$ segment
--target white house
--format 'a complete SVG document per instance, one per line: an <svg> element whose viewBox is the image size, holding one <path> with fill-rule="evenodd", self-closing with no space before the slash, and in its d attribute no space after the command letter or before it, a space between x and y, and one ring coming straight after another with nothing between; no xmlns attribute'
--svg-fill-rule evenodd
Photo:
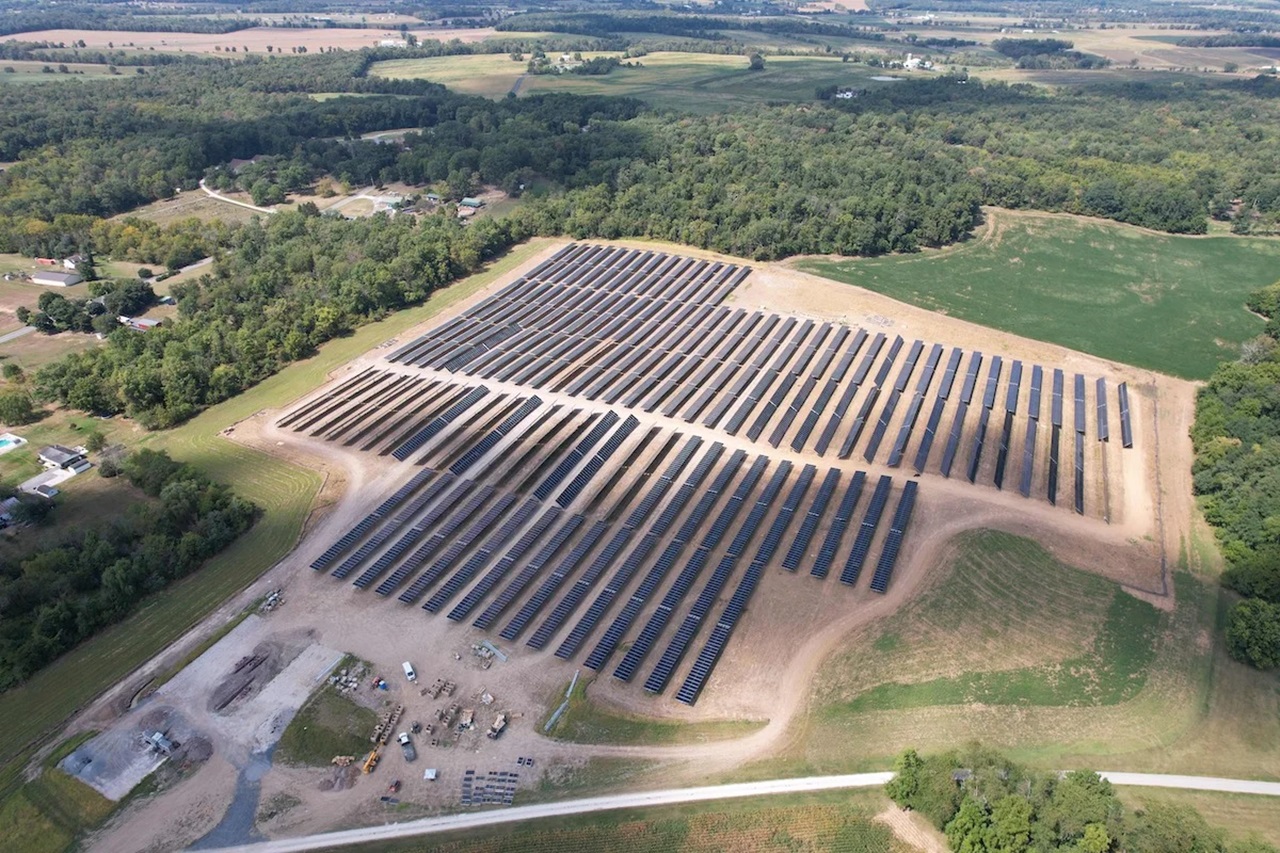
<svg viewBox="0 0 1280 853"><path fill-rule="evenodd" d="M78 270L80 266L89 260L85 255L77 253L64 259L62 263L65 269L72 271Z"/></svg>

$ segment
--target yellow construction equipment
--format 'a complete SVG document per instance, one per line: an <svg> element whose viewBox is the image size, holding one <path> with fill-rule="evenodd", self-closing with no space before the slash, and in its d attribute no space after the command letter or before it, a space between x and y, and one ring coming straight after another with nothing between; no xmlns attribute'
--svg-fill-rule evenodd
<svg viewBox="0 0 1280 853"><path fill-rule="evenodd" d="M380 759L380 748L375 748L370 752L363 765L362 769L363 773L368 774L372 772L376 767Z"/></svg>

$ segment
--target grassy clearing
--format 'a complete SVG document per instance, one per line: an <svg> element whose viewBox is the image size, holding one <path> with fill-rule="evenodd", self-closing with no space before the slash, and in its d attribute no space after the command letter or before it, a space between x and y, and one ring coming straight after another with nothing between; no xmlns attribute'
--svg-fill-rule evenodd
<svg viewBox="0 0 1280 853"><path fill-rule="evenodd" d="M869 289L915 305L1035 339L1049 341L1106 358L1189 378L1206 378L1220 361L1236 358L1238 343L1261 332L1263 321L1244 310L1243 301L1248 292L1276 280L1280 241L1226 237L1178 237L1077 217L992 211L976 239L954 248L918 254L855 260L806 259L797 265L804 270Z"/></svg>
<svg viewBox="0 0 1280 853"><path fill-rule="evenodd" d="M193 464L265 509L257 525L199 571L146 601L131 618L109 629L60 658L21 687L0 694L0 763L0 794L15 789L21 767L41 741L53 733L72 713L169 645L286 554L295 545L321 485L320 475L219 437L221 430L260 410L282 406L320 384L331 370L486 286L545 247L546 241L532 241L508 253L484 271L437 293L422 305L396 314L382 322L365 326L350 336L327 344L318 355L293 365L240 396L210 410L177 430L144 436L138 443L167 450L176 458Z"/></svg>
<svg viewBox="0 0 1280 853"><path fill-rule="evenodd" d="M108 65L68 62L63 63L22 60L0 60L0 83L23 84L43 82L103 79L113 76ZM119 75L136 74L135 68L122 66L118 69ZM64 65L67 69L67 73L58 72L59 65ZM45 68L53 69L46 73Z"/></svg>
<svg viewBox="0 0 1280 853"><path fill-rule="evenodd" d="M568 708L549 733L551 737L561 740L582 743L633 744L643 745L699 743L709 741L744 737L763 727L765 721L732 720L692 723L674 723L613 712L603 708L588 697L589 688L594 679L579 679L573 690ZM552 713L561 703L563 694L558 691L548 704ZM541 731L551 713L538 724Z"/></svg>
<svg viewBox="0 0 1280 853"><path fill-rule="evenodd" d="M204 222L220 220L230 224L246 222L258 214L254 211L211 198L199 189L183 191L169 199L160 200L116 216L115 220L133 217L155 222L163 226L194 217ZM161 266L151 265L152 270L160 271Z"/></svg>
<svg viewBox="0 0 1280 853"><path fill-rule="evenodd" d="M901 853L911 849L898 843L884 825L873 822L871 818L890 803L880 790L851 790L813 794L774 796L564 817L433 836L427 845L420 839L362 845L344 849L385 853L429 849L443 853L485 853L509 850L548 851L557 850L697 851L749 850L754 851L821 851Z"/></svg>
<svg viewBox="0 0 1280 853"><path fill-rule="evenodd" d="M279 741L276 758L287 764L307 766L328 766L335 755L364 756L370 749L369 737L377 723L377 715L371 710L356 703L326 686L313 695L292 720Z"/></svg>
<svg viewBox="0 0 1280 853"><path fill-rule="evenodd" d="M867 67L841 62L839 57L769 56L764 71L750 72L745 56L656 52L640 58L641 68L618 68L606 76L524 75L518 93L553 91L638 97L657 107L683 111L712 112L773 101L812 101L816 88L834 85L857 85L861 87L881 85L869 79L875 71ZM392 78L429 79L464 93L493 97L504 97L526 71L526 62L513 62L507 55L479 55L390 61L375 64L373 73ZM621 54L591 53L586 58Z"/></svg>
<svg viewBox="0 0 1280 853"><path fill-rule="evenodd" d="M1250 670L1226 656L1218 625L1226 606L1216 582L1181 570L1174 574L1175 610L1155 616L1119 595L1117 585L1058 562L1031 541L992 531L973 531L958 538L932 586L898 612L855 633L818 673L809 713L798 721L792 746L779 757L747 766L735 778L884 769L904 747L933 752L978 739L1036 767L1113 769L1275 779L1280 762L1280 677ZM1088 678L1089 703L1065 704L1061 684ZM1110 667L1066 666L1092 653L1104 655ZM1120 624L1151 634L1150 646L1124 637ZM1025 697L1045 704L1001 701Z"/></svg>

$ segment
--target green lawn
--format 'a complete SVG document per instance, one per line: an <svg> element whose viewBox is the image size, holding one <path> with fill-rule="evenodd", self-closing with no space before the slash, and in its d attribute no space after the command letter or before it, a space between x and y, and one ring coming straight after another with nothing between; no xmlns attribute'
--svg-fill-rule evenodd
<svg viewBox="0 0 1280 853"><path fill-rule="evenodd" d="M746 57L732 55L656 52L637 59L642 68L617 68L608 75L588 76L569 74L524 76L518 93L553 91L638 97L657 107L696 112L712 112L771 101L813 101L816 88L837 85L875 86L884 84L869 80L875 69L841 61L839 57L767 56L765 69L756 73L748 70ZM393 78L428 79L464 93L495 97L505 96L525 72L526 62L516 63L504 54L385 61L375 64L372 73ZM585 57L621 54L587 53Z"/></svg>
<svg viewBox="0 0 1280 853"><path fill-rule="evenodd" d="M359 705L326 685L316 692L299 711L282 735L276 757L284 763L307 766L327 766L336 755L350 755L362 759L371 749L370 737L378 721L377 714L365 707Z"/></svg>
<svg viewBox="0 0 1280 853"><path fill-rule="evenodd" d="M1068 216L1032 215L995 211L973 241L950 249L872 259L805 259L796 264L803 270L866 288L918 306L1035 339L1048 341L1110 359L1188 378L1206 378L1220 361L1235 359L1240 342L1261 332L1263 322L1243 308L1247 293L1280 277L1280 241L1229 237L1182 237L1156 234L1141 229Z"/></svg>
<svg viewBox="0 0 1280 853"><path fill-rule="evenodd" d="M588 695L592 679L580 678L574 688L569 707L559 718L549 733L552 738L581 743L631 744L678 744L744 737L763 727L766 721L730 720L695 723L677 723L611 712L591 700ZM560 705L564 693L559 692L547 703L552 712ZM539 731L546 724L544 720L539 722Z"/></svg>
<svg viewBox="0 0 1280 853"><path fill-rule="evenodd" d="M1116 769L1274 779L1280 774L1280 677L1247 669L1225 655L1220 626L1227 602L1216 582L1185 563L1174 574L1176 606L1162 612L1121 592L1117 584L1059 562L1033 541L995 531L971 531L959 537L928 588L897 612L854 633L818 673L807 713L796 721L793 740L781 756L756 763L731 776L735 779L882 769L906 746L932 752L978 739L1036 767Z"/></svg>
<svg viewBox="0 0 1280 853"><path fill-rule="evenodd" d="M134 615L63 656L19 688L0 693L0 785L0 794L11 792L19 781L19 770L41 742L50 736L79 708L158 653L286 554L296 543L321 485L320 475L220 437L221 430L258 411L282 406L321 384L330 371L494 281L546 246L546 241L534 241L514 249L483 272L433 295L424 305L401 312L324 346L317 356L295 364L243 394L208 411L178 429L144 436L139 444L168 450L175 458L192 463L265 510L256 526L196 573L147 600Z"/></svg>
<svg viewBox="0 0 1280 853"><path fill-rule="evenodd" d="M764 797L637 810L626 810L525 822L486 829L432 836L428 843L421 839L363 845L344 849L384 853L430 849L434 853L499 853L503 851L576 851L625 850L629 853L663 853L682 851L714 853L727 850L756 851L829 851L841 853L903 853L912 849L895 840L888 827L871 819L890 802L878 789Z"/></svg>

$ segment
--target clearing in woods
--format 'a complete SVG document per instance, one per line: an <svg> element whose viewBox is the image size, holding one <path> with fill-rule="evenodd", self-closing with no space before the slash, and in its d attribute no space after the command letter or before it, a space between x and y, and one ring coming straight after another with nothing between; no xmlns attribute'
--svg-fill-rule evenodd
<svg viewBox="0 0 1280 853"><path fill-rule="evenodd" d="M1035 542L1003 532L979 530L960 535L943 559L945 566L928 588L899 611L857 632L818 672L807 716L797 723L798 736L784 759L762 762L748 773L752 779L781 771L823 773L883 767L908 745L930 752L966 742L982 731L985 742L1039 766L1094 767L1103 764L1135 770L1271 778L1280 753L1280 677L1251 671L1227 658L1217 625L1224 607L1216 581L1181 570L1174 575L1176 607L1168 614L1128 595L1116 584L1057 561Z"/></svg>
<svg viewBox="0 0 1280 853"><path fill-rule="evenodd" d="M1081 217L988 210L986 222L971 241L948 249L870 259L806 258L795 263L802 270L861 287L931 310L1035 339L1051 342L1112 360L1186 378L1206 378L1220 361L1236 358L1239 343L1260 333L1264 322L1243 307L1249 292L1276 280L1280 241L1231 237L1179 237Z"/></svg>
<svg viewBox="0 0 1280 853"><path fill-rule="evenodd" d="M635 96L657 107L704 113L771 101L813 101L816 87L854 85L861 87L890 85L869 80L875 69L842 62L839 57L767 56L764 71L751 72L744 56L669 52L655 52L635 60L641 67L620 67L605 75L591 76L571 74L525 75L527 62L515 62L507 54L495 54L384 61L374 64L370 73L396 79L428 79L463 93L494 97L505 96L522 76L518 93L553 91L585 95ZM583 53L584 58L622 55L617 53Z"/></svg>

